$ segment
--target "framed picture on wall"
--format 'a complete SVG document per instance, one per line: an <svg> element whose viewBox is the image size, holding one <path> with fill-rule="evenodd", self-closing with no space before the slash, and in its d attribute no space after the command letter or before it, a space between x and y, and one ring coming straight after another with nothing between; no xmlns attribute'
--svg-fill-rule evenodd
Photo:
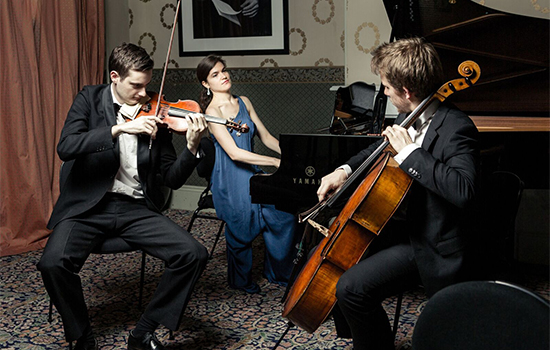
<svg viewBox="0 0 550 350"><path fill-rule="evenodd" d="M179 56L204 56L211 53L223 55L250 55L289 54L288 37L288 0L182 0L178 24L179 34Z"/></svg>

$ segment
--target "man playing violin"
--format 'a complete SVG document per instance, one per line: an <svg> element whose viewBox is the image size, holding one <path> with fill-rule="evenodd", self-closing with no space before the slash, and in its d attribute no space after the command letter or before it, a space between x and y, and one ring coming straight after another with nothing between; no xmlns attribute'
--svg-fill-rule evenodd
<svg viewBox="0 0 550 350"><path fill-rule="evenodd" d="M199 143L208 126L202 115L195 114L187 116L188 129L186 134L187 146L178 156L172 144L172 136L167 128L158 128L163 121L155 115L138 116L139 102L146 98L146 88L151 80L154 63L145 50L139 46L124 43L113 50L109 60L111 84L86 86L78 93L68 113L57 148L58 155L64 163L61 172L60 195L47 226L53 230L38 266L48 293L62 318L67 341L77 340L76 350L99 348L90 324L78 273L91 251L107 237L119 236L132 246L164 261L166 268L155 293L136 326L129 334L128 349L165 349L153 334L160 323L172 330L177 330L195 284L205 267L208 255L207 250L186 231L161 213L166 200L162 186L176 189L182 186L200 160Z"/></svg>
<svg viewBox="0 0 550 350"><path fill-rule="evenodd" d="M374 241L361 261L342 274L337 284L336 291L337 301L334 316L339 335L353 338L354 350L364 349L381 350L394 349L394 340L386 313L381 305L381 300L422 283L428 296L449 285L461 281L466 263L466 236L470 228L467 212L474 200L477 184L476 170L478 161L477 129L467 115L446 103L432 103L418 118L416 124L408 129L399 126L400 122L443 83L441 62L433 46L419 38L411 38L381 45L373 53L371 68L375 74L379 74L387 95L400 114L393 125L386 128L383 134L397 153L394 157L401 169L413 178L413 183L406 197L380 235ZM323 178L317 193L321 201L331 192L339 190L350 174L362 164L378 145L374 144L353 157L344 165Z"/></svg>

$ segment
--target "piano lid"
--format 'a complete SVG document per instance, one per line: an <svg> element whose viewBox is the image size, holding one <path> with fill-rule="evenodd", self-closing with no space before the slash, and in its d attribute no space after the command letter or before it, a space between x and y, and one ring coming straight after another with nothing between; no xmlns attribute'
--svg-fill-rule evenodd
<svg viewBox="0 0 550 350"><path fill-rule="evenodd" d="M446 78L452 79L458 76L457 67L463 60L473 60L481 66L481 77L474 87L452 96L451 101L464 111L472 115L485 115L548 116L550 101L549 76L549 60L550 20L512 14L488 8L468 0L383 0L389 19L392 24L392 35L397 39L413 35L424 37L436 47L442 61Z"/></svg>

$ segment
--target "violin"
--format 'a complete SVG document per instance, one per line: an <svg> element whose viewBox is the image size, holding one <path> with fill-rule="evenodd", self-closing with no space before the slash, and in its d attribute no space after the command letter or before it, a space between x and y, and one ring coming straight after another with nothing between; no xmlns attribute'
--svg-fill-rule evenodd
<svg viewBox="0 0 550 350"><path fill-rule="evenodd" d="M179 100L176 102L169 102L164 99L163 91L169 59L179 12L181 0L178 0L176 7L168 49L164 66L162 78L159 93L148 92L149 100L141 104L140 109L135 117L146 116L158 116L167 127L175 132L184 134L188 129L188 124L185 117L193 113L201 114L205 117L205 121L225 125L231 130L236 130L241 133L248 133L249 127L245 124L242 125L238 122L208 115L201 113L200 106L196 101L190 100ZM151 137L149 145L149 149L151 149L153 140ZM159 102L159 95L161 97Z"/></svg>
<svg viewBox="0 0 550 350"><path fill-rule="evenodd" d="M176 102L169 102L161 97L159 106L159 94L152 92L148 92L150 100L142 104L136 117L151 115L157 115L170 130L184 134L188 128L188 124L185 118L188 115L194 113L204 116L207 122L215 123L225 125L230 129L241 133L245 133L249 132L249 128L246 123L241 125L240 121L236 122L222 118L208 115L202 113L199 104L193 100L179 100ZM158 113L154 112L158 109Z"/></svg>

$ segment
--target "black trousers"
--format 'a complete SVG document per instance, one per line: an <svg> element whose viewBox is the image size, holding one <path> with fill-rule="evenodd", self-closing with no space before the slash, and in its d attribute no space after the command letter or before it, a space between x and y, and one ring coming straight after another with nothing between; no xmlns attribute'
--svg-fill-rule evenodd
<svg viewBox="0 0 550 350"><path fill-rule="evenodd" d="M397 222L391 222L373 242L364 259L349 269L342 275L337 284L336 291L337 302L333 314L338 334L342 337L352 337L354 350L385 350L394 349L394 340L388 317L381 304L384 299L412 287L417 286L420 280L413 250L409 242L406 228Z"/></svg>
<svg viewBox="0 0 550 350"><path fill-rule="evenodd" d="M78 273L92 250L102 240L110 236L119 236L132 245L165 262L166 267L152 299L144 312L145 316L173 330L177 329L196 282L205 268L208 256L207 250L186 231L165 216L148 209L144 200L137 200L122 195L108 194L93 209L79 216L62 221L55 227L49 239L42 256L37 266L41 273L47 292L62 317L67 341L77 340L90 324Z"/></svg>

